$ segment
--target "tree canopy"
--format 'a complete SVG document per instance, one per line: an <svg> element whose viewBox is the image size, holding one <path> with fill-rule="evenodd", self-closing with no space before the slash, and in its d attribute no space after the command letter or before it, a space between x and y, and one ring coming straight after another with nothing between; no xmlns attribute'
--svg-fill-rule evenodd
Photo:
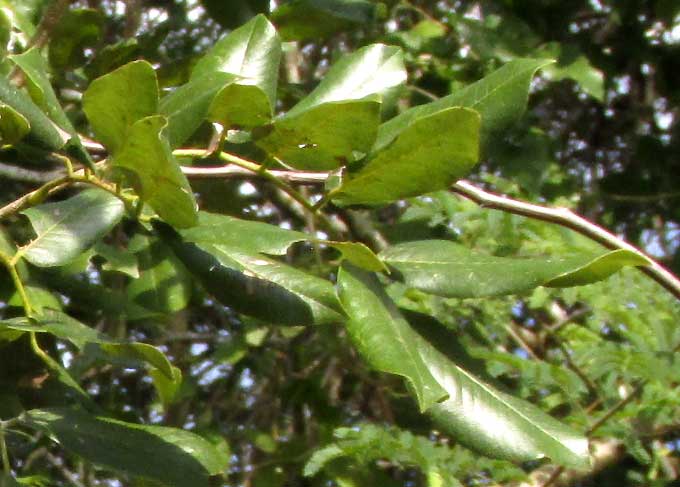
<svg viewBox="0 0 680 487"><path fill-rule="evenodd" d="M680 477L680 327L680 217L679 114L680 4L673 1L621 2L362 0L124 0L0 0L0 486L428 486L674 485Z"/></svg>

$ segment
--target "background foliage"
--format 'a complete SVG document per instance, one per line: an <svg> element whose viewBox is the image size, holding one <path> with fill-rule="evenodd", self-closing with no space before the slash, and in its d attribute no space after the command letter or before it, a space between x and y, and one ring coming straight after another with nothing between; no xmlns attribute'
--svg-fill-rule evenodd
<svg viewBox="0 0 680 487"><path fill-rule="evenodd" d="M0 485L241 485L436 486L447 485L674 485L679 476L678 305L673 296L632 267L647 261L628 250L611 253L565 227L481 207L447 190L458 177L519 200L570 208L618 234L676 273L680 270L679 101L680 5L670 0L635 2L316 0L88 1L0 0L0 174L2 178L0 308ZM327 171L347 167L321 184L300 185L258 165L280 170ZM236 165L255 172L196 178L176 163L187 166ZM106 156L107 168L67 173L63 165L92 168ZM229 129L216 139L211 121ZM551 477L550 461L568 468ZM591 463L582 445L590 439Z"/></svg>

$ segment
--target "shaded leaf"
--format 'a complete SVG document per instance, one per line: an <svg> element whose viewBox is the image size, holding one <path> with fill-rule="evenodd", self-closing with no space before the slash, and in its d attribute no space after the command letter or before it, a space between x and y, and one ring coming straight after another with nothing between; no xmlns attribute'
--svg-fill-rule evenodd
<svg viewBox="0 0 680 487"><path fill-rule="evenodd" d="M264 91L256 86L232 83L221 89L214 97L209 108L207 117L210 121L219 123L227 129L236 128L251 128L263 125L269 122L273 116L271 103Z"/></svg>
<svg viewBox="0 0 680 487"><path fill-rule="evenodd" d="M99 41L102 34L105 18L102 12L92 9L72 9L66 11L50 34L49 46L49 62L56 70L64 70L76 67L84 63L85 59L83 51L86 47L93 46Z"/></svg>
<svg viewBox="0 0 680 487"><path fill-rule="evenodd" d="M35 409L26 413L26 422L45 431L57 439L64 448L94 463L131 475L154 479L174 487L208 487L208 476L222 472L230 460L209 442L196 434L175 428L130 423L101 416L93 416L80 410L61 408Z"/></svg>
<svg viewBox="0 0 680 487"><path fill-rule="evenodd" d="M18 142L26 136L30 131L30 126L28 120L22 115L9 105L4 104L0 104L0 144L7 144L12 145Z"/></svg>
<svg viewBox="0 0 680 487"><path fill-rule="evenodd" d="M138 234L134 236L129 245L129 252L133 254L139 263L140 274L138 278L131 281L127 288L127 294L129 301L139 306L138 310L130 309L127 316L131 319L139 319L160 314L170 314L184 309L188 304L191 293L191 277L182 264L165 244L157 239L152 239Z"/></svg>
<svg viewBox="0 0 680 487"><path fill-rule="evenodd" d="M28 121L30 128L30 135L33 140L49 150L56 150L61 149L69 138L68 134L58 127L31 99L27 94L11 85L7 79L0 77L0 101L13 109Z"/></svg>
<svg viewBox="0 0 680 487"><path fill-rule="evenodd" d="M359 204L378 204L418 195L446 188L457 180L467 175L479 158L479 116L475 111L464 108L449 108L422 118L414 119L411 125L404 129L392 144L371 156L365 166L354 174L350 174L338 189L332 192L333 201L340 205Z"/></svg>
<svg viewBox="0 0 680 487"><path fill-rule="evenodd" d="M215 96L222 88L238 79L235 75L219 72L199 77L193 78L185 84L175 89L161 99L159 107L159 112L167 117L168 125L166 132L171 148L177 147L187 140L200 126L207 117L208 111Z"/></svg>
<svg viewBox="0 0 680 487"><path fill-rule="evenodd" d="M124 213L124 205L118 198L103 190L97 189L89 189L61 202L43 204L29 209L23 212L29 219L37 237L19 251L28 261L35 265L44 267L64 265L75 259L111 230L121 219Z"/></svg>
<svg viewBox="0 0 680 487"><path fill-rule="evenodd" d="M281 159L288 165L298 169L315 170L332 170L364 157L370 150L374 142L380 120L380 102L367 100L356 101L329 102L314 106L293 116L285 116L275 122L267 134L257 140L257 144L269 153Z"/></svg>
<svg viewBox="0 0 680 487"><path fill-rule="evenodd" d="M588 284L605 278L625 266L634 265L649 265L648 261L633 252L620 250L596 254L585 254L567 257L551 257L513 258L492 256L471 250L453 242L437 240L429 240L404 243L387 248L379 254L382 259L401 274L407 285L432 294L457 298L492 296L525 292L539 286L564 287Z"/></svg>
<svg viewBox="0 0 680 487"><path fill-rule="evenodd" d="M102 270L107 271L113 271L120 272L134 278L139 278L139 262L134 254L126 250L117 248L99 241L94 248L96 254L107 261L102 266Z"/></svg>
<svg viewBox="0 0 680 487"><path fill-rule="evenodd" d="M279 6L273 11L271 17L283 38L287 40L298 40L322 38L354 26L364 26L373 22L377 18L379 7L375 3L365 0L296 0Z"/></svg>
<svg viewBox="0 0 680 487"><path fill-rule="evenodd" d="M382 125L379 130L374 151L378 151L386 147L415 121L451 107L465 107L474 109L481 115L481 134L483 139L494 133L506 128L521 116L525 110L531 81L536 71L552 62L551 60L515 59L482 79L448 96L427 104L414 107L400 114Z"/></svg>
<svg viewBox="0 0 680 487"><path fill-rule="evenodd" d="M426 361L427 343L414 332L374 277L347 264L342 264L338 276L338 294L341 302L349 317L346 326L354 345L371 366L378 370L402 376L407 380L416 395L421 413L428 410L436 403L446 398L449 393L437 382Z"/></svg>
<svg viewBox="0 0 680 487"><path fill-rule="evenodd" d="M274 260L243 247L199 242L195 243L183 241L166 226L156 223L156 228L186 267L201 283L205 289L221 302L239 312L275 323L295 325L336 322L341 320L341 309L330 282Z"/></svg>
<svg viewBox="0 0 680 487"><path fill-rule="evenodd" d="M128 170L136 175L139 185L139 194L164 220L176 227L189 227L197 222L197 209L194 197L188 182L175 159L167 142L161 134L167 123L164 116L149 116L134 122L130 127L124 144L112 159L113 166Z"/></svg>
<svg viewBox="0 0 680 487"><path fill-rule="evenodd" d="M158 86L154 69L147 61L133 61L93 81L83 95L83 109L98 140L112 153L116 153L125 143L129 129L136 122L143 118L156 114L158 110Z"/></svg>

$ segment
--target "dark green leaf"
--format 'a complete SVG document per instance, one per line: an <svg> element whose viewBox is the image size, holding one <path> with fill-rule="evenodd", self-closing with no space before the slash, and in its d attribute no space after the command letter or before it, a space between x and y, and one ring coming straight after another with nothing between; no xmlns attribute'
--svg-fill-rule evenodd
<svg viewBox="0 0 680 487"><path fill-rule="evenodd" d="M0 487L21 487L21 483L20 485L10 474L6 473L0 473Z"/></svg>
<svg viewBox="0 0 680 487"><path fill-rule="evenodd" d="M446 398L449 393L437 381L428 367L426 354L429 350L427 343L414 332L374 277L349 265L343 264L338 275L338 293L342 304L350 319L346 325L355 346L371 366L381 371L403 376L414 390L421 413L428 410L436 403Z"/></svg>
<svg viewBox="0 0 680 487"><path fill-rule="evenodd" d="M175 235L165 226L157 224L156 228L170 245L177 256L191 273L201 282L205 289L221 302L239 312L275 323L293 325L301 325L336 322L341 320L341 309L330 282L269 258L252 250L238 246L232 247L227 244L195 243L185 242Z"/></svg>
<svg viewBox="0 0 680 487"><path fill-rule="evenodd" d="M380 103L376 101L363 100L359 101L343 101L323 103L291 116L286 116L274 122L273 126L267 135L257 140L257 144L269 153L283 160L286 164L298 169L315 170L331 170L364 157L370 150L374 142L380 120Z"/></svg>
<svg viewBox="0 0 680 487"><path fill-rule="evenodd" d="M161 99L159 109L161 114L165 115L168 120L168 126L166 131L170 146L174 148L179 146L189 138L200 126L206 120L210 106L216 94L227 85L238 79L235 75L219 72L193 78L187 83L175 89Z"/></svg>
<svg viewBox="0 0 680 487"><path fill-rule="evenodd" d="M94 132L99 141L112 153L116 153L125 143L129 129L136 122L143 118L156 114L158 110L158 86L154 69L147 61L136 61L127 64L93 81L83 95L83 109L87 116Z"/></svg>
<svg viewBox="0 0 680 487"><path fill-rule="evenodd" d="M483 139L493 133L504 129L518 119L525 110L531 81L536 71L553 62L549 60L515 59L484 78L448 96L427 104L411 108L382 125L379 130L374 150L378 151L386 147L415 121L451 107L465 107L475 109L481 116L481 131Z"/></svg>
<svg viewBox="0 0 680 487"><path fill-rule="evenodd" d="M525 461L548 457L557 463L570 467L587 468L589 464L588 443L586 439L532 405L495 389L452 362L446 354L447 342L431 343L431 336L423 336L408 323L374 278L348 266L342 267L338 279L338 284L341 300L350 317L347 326L354 344L370 364L380 370L406 377L416 394L421 411L428 411L441 426L458 441L487 455L514 461Z"/></svg>
<svg viewBox="0 0 680 487"><path fill-rule="evenodd" d="M223 245L232 248L237 248L250 253L260 253L272 255L284 255L292 244L304 241L310 241L330 246L341 252L343 258L366 270L377 271L388 270L375 254L363 244L355 242L341 242L321 240L301 232L288 230L272 225L260 222L244 220L224 215L214 214L206 212L199 212L199 223L194 227L182 231L181 234L186 241L201 244Z"/></svg>
<svg viewBox="0 0 680 487"><path fill-rule="evenodd" d="M124 249L119 248L99 242L95 245L94 250L96 254L107 261L102 266L103 271L114 271L126 274L133 278L139 278L139 262L134 254Z"/></svg>
<svg viewBox="0 0 680 487"><path fill-rule="evenodd" d="M66 11L50 34L49 45L49 62L57 70L64 70L76 67L84 63L85 59L83 51L86 47L95 45L101 38L105 17L99 10L89 9L74 9Z"/></svg>
<svg viewBox="0 0 680 487"><path fill-rule="evenodd" d="M161 132L167 124L164 116L150 116L134 122L130 127L124 144L112 158L113 165L127 170L136 175L139 185L139 194L164 220L176 227L190 227L197 222L197 207L191 188L174 157L168 144Z"/></svg>
<svg viewBox="0 0 680 487"><path fill-rule="evenodd" d="M465 108L449 108L425 117L414 119L413 123L404 129L392 144L373 155L364 166L354 175L350 174L340 187L333 192L333 201L341 205L358 204L378 204L418 195L446 188L457 180L467 175L478 160L479 152L479 116L475 111Z"/></svg>
<svg viewBox="0 0 680 487"><path fill-rule="evenodd" d="M10 106L5 104L0 104L0 144L4 144L13 145L25 137L30 131L30 126L28 120L22 115Z"/></svg>
<svg viewBox="0 0 680 487"><path fill-rule="evenodd" d="M596 254L585 254L567 257L548 258L544 257L518 258L498 257L476 252L458 244L447 241L430 240L411 242L392 246L382 251L380 257L402 275L407 285L437 295L457 298L491 296L526 292L538 286L562 287L588 284L605 278L625 266L649 265L648 261L633 252L620 250Z"/></svg>
<svg viewBox="0 0 680 487"><path fill-rule="evenodd" d="M120 220L124 213L124 205L118 198L105 191L98 189L84 190L75 196L60 202L43 204L22 212L29 218L37 237L18 251L32 264L43 267L64 265L75 259L111 230Z"/></svg>
<svg viewBox="0 0 680 487"><path fill-rule="evenodd" d="M206 440L188 431L167 427L135 424L100 416L92 416L82 411L63 408L30 410L26 415L26 422L45 431L56 438L64 448L96 464L105 466L130 475L154 479L174 487L208 487L208 476L222 472L230 460Z"/></svg>
<svg viewBox="0 0 680 487"><path fill-rule="evenodd" d="M279 6L272 13L272 20L285 40L301 40L325 37L354 26L366 26L374 21L378 13L378 4L365 0L296 0Z"/></svg>
<svg viewBox="0 0 680 487"><path fill-rule="evenodd" d="M275 103L279 64L281 55L281 42L274 28L264 15L258 15L243 26L236 29L215 44L197 63L192 73L192 79L199 78L217 73L227 73L237 76L239 84L257 86L265 93L272 107Z"/></svg>
<svg viewBox="0 0 680 487"><path fill-rule="evenodd" d="M169 314L179 311L187 306L191 293L191 283L190 276L184 267L163 242L140 235L136 235L129 244L129 252L135 256L139 264L140 276L130 282L127 288L127 294L129 301L139 306L136 310L130 309L127 316L131 319L137 319L160 314Z"/></svg>
<svg viewBox="0 0 680 487"><path fill-rule="evenodd" d="M293 117L323 103L354 100L359 100L377 94L383 95L401 85L406 79L406 73L403 62L403 53L399 48L380 44L372 44L342 57L338 62L334 64L314 91L304 98L287 113L285 117Z"/></svg>

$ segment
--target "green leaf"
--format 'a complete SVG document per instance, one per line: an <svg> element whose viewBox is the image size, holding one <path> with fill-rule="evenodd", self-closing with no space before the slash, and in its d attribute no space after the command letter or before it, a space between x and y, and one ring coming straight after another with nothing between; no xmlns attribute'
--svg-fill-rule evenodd
<svg viewBox="0 0 680 487"><path fill-rule="evenodd" d="M0 77L0 101L13 109L28 121L30 128L30 135L33 140L49 150L57 150L63 147L69 138L68 134L58 127L31 99L27 94L17 89L4 77Z"/></svg>
<svg viewBox="0 0 680 487"><path fill-rule="evenodd" d="M101 39L105 17L102 12L92 9L72 9L66 11L64 15L60 17L58 22L50 33L50 38L48 43L50 64L57 70L66 70L82 65L85 61L83 50L87 47L93 46Z"/></svg>
<svg viewBox="0 0 680 487"><path fill-rule="evenodd" d="M380 102L371 100L329 102L312 107L294 116L285 116L275 122L266 136L257 139L257 145L296 169L315 170L331 170L364 157L370 150L375 140L380 120Z"/></svg>
<svg viewBox="0 0 680 487"><path fill-rule="evenodd" d="M272 20L278 28L280 33L285 40L299 40L320 38L329 36L337 32L356 26L365 26L373 22L378 14L379 6L367 0L295 0L279 6L272 12Z"/></svg>
<svg viewBox="0 0 680 487"><path fill-rule="evenodd" d="M135 279L139 277L139 263L135 255L127 250L108 245L102 242L98 242L94 247L95 253L107 261L102 266L102 270L119 272L127 275Z"/></svg>
<svg viewBox="0 0 680 487"><path fill-rule="evenodd" d="M214 45L197 63L192 73L192 79L198 78L216 73L229 73L238 77L238 83L260 88L268 98L271 108L276 104L276 90L281 52L281 42L275 29L264 15L257 15L246 24L233 31Z"/></svg>
<svg viewBox="0 0 680 487"><path fill-rule="evenodd" d="M407 379L417 398L420 411L424 412L447 397L449 393L438 383L433 374L428 368L427 359L428 344L414 332L374 277L347 264L342 264L338 276L338 292L340 300L349 317L346 326L354 345L371 366L381 371L399 375Z"/></svg>
<svg viewBox="0 0 680 487"><path fill-rule="evenodd" d="M197 206L190 185L173 156L168 143L161 133L167 123L164 116L149 116L134 122L130 127L124 144L112 158L113 165L127 170L136 175L139 185L139 195L157 212L159 216L172 225L180 228L193 226L197 220Z"/></svg>
<svg viewBox="0 0 680 487"><path fill-rule="evenodd" d="M207 116L210 121L219 123L227 129L236 128L252 128L269 123L273 115L272 104L263 90L256 86L232 83L221 89L215 96L210 105Z"/></svg>
<svg viewBox="0 0 680 487"><path fill-rule="evenodd" d="M584 468L589 467L588 444L586 439L532 405L495 389L452 362L447 353L448 349L446 340L431 341L441 333L439 326L434 333L424 334L422 329L417 331L405 319L376 280L367 274L347 266L343 266L338 277L340 298L350 318L347 327L354 344L370 364L379 370L406 377L416 395L421 411L427 411L444 430L463 444L491 456L516 461L525 461L549 457L555 462L569 467Z"/></svg>
<svg viewBox="0 0 680 487"><path fill-rule="evenodd" d="M129 252L135 256L139 264L140 276L130 282L127 288L128 301L138 305L138 309L130 309L127 316L131 319L138 319L159 314L170 314L184 309L188 304L191 294L191 280L190 276L182 264L162 241L139 235L135 235L129 245Z"/></svg>
<svg viewBox="0 0 680 487"><path fill-rule="evenodd" d="M138 366L142 364L147 364L153 367L152 371L156 371L164 376L166 380L174 382L178 377L165 354L157 348L149 344L139 342L125 343L111 342L105 341L98 344L98 348L103 352L106 360L114 363L118 363L126 367ZM181 374L178 379L181 380Z"/></svg>
<svg viewBox="0 0 680 487"><path fill-rule="evenodd" d="M64 448L94 463L131 475L153 479L174 487L208 487L208 476L223 472L230 460L209 442L196 434L175 428L130 423L102 416L93 416L80 410L61 408L47 409L37 409L27 412L25 421L30 425L41 429L57 439Z"/></svg>
<svg viewBox="0 0 680 487"><path fill-rule="evenodd" d="M370 96L378 94L382 95L400 86L406 79L406 73L403 62L403 53L399 48L380 44L372 44L342 57L339 61L334 64L317 87L290 110L286 113L285 117L293 117L323 103L354 100L360 100Z"/></svg>
<svg viewBox="0 0 680 487"><path fill-rule="evenodd" d="M155 227L186 267L201 283L206 290L222 303L242 313L275 323L291 325L301 325L340 322L342 312L331 283L243 247L199 242L186 242L166 226L156 223Z"/></svg>
<svg viewBox="0 0 680 487"><path fill-rule="evenodd" d="M73 125L64 111L48 78L49 65L36 46L21 54L8 57L25 73L29 93L35 102L60 129L64 132L61 136L74 156L80 161L94 170L94 164L89 154L83 146L79 136ZM34 121L22 112L29 121L34 128ZM63 143L57 149L63 147Z"/></svg>
<svg viewBox="0 0 680 487"><path fill-rule="evenodd" d="M224 215L205 212L199 212L199 223L194 227L180 231L185 241L201 244L212 244L241 249L246 252L254 252L272 255L284 255L292 244L304 241L309 241L330 246L341 252L343 258L366 270L377 271L387 270L386 266L380 260L371 250L362 243L354 242L341 242L321 240L304 233L285 229L261 222L244 220Z"/></svg>
<svg viewBox="0 0 680 487"><path fill-rule="evenodd" d="M180 390L182 382L182 373L179 368L172 366L171 369L171 376L169 377L158 369L153 369L149 371L150 375L153 380L154 386L163 405L166 410L176 399Z"/></svg>
<svg viewBox="0 0 680 487"><path fill-rule="evenodd" d="M0 487L21 487L21 483L20 485L9 473L0 473Z"/></svg>
<svg viewBox="0 0 680 487"><path fill-rule="evenodd" d="M414 107L383 124L379 130L374 151L379 151L386 147L415 121L451 107L465 107L475 109L481 116L481 133L483 141L491 134L505 129L517 120L525 110L531 81L537 70L553 62L549 60L515 59L484 78L448 96L427 104Z"/></svg>
<svg viewBox="0 0 680 487"><path fill-rule="evenodd" d="M25 117L10 106L5 104L0 104L0 144L7 144L11 145L15 144L25 137L30 131L30 126L28 121Z"/></svg>
<svg viewBox="0 0 680 487"><path fill-rule="evenodd" d="M168 118L168 126L166 131L168 140L172 148L178 147L194 133L206 119L212 102L216 94L227 85L238 79L235 75L220 72L194 78L188 82L172 91L161 99L159 107L160 113Z"/></svg>
<svg viewBox="0 0 680 487"><path fill-rule="evenodd" d="M539 286L562 287L588 284L604 279L625 266L650 265L647 260L635 253L625 250L619 250L597 254L584 254L567 257L548 257L514 258L492 256L471 250L453 242L437 240L429 240L404 243L387 248L380 253L381 259L402 276L407 285L432 294L460 298L505 295L525 292Z"/></svg>
<svg viewBox="0 0 680 487"><path fill-rule="evenodd" d="M557 63L545 67L543 73L547 79L557 81L565 79L572 79L580 86L582 90L600 102L604 101L605 88L604 83L604 75L602 71L594 67L583 53L574 45L565 45L555 42L551 42L541 47L535 55L557 58Z"/></svg>
<svg viewBox="0 0 680 487"><path fill-rule="evenodd" d="M29 261L35 265L44 267L64 265L75 259L111 230L121 219L124 213L124 205L118 198L105 191L98 189L89 189L61 202L43 204L29 209L22 212L29 218L37 237L18 251Z"/></svg>
<svg viewBox="0 0 680 487"><path fill-rule="evenodd" d="M93 81L83 95L83 109L97 138L114 155L124 144L131 126L143 118L156 114L158 110L158 86L154 69L147 61L133 61Z"/></svg>
<svg viewBox="0 0 680 487"><path fill-rule="evenodd" d="M391 145L371 156L366 164L354 175L350 174L338 189L332 192L333 201L340 205L359 204L380 204L446 188L457 180L467 175L479 158L479 137L480 117L475 111L464 108L449 108L425 117L416 119L400 133Z"/></svg>

